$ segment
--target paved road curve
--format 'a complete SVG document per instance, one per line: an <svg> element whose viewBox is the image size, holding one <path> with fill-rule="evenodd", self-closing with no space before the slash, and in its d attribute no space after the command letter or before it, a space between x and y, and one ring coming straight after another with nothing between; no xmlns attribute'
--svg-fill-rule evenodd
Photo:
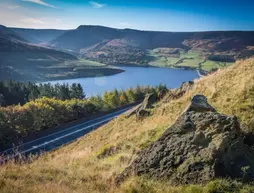
<svg viewBox="0 0 254 193"><path fill-rule="evenodd" d="M4 162L10 159L12 159L18 156L22 155L26 156L26 155L39 153L53 150L63 145L71 142L86 134L118 116L123 113L129 110L132 107L128 107L128 108L123 109L113 113L111 113L101 117L81 123L75 125L64 129L54 133L37 139L12 148L6 150L0 153L0 162Z"/></svg>

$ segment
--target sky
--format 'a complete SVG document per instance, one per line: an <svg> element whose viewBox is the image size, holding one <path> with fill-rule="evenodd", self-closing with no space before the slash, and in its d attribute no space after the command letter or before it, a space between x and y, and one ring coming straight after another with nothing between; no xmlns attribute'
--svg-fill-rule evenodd
<svg viewBox="0 0 254 193"><path fill-rule="evenodd" d="M254 0L0 0L0 24L10 27L49 29L74 29L81 25L100 25L117 28L130 28L142 30L165 31L194 31L229 30L254 30Z"/></svg>

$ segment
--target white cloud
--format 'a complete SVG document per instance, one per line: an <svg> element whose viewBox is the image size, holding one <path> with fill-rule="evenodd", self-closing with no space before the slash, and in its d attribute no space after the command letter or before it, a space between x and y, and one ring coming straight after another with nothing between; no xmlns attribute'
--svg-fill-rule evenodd
<svg viewBox="0 0 254 193"><path fill-rule="evenodd" d="M132 25L130 23L126 22L120 22L120 25L126 27L130 27Z"/></svg>
<svg viewBox="0 0 254 193"><path fill-rule="evenodd" d="M35 25L33 24L42 25L57 25L65 23L60 19L58 18L40 18L26 17L22 17L22 19L20 19L20 22L24 23L28 25Z"/></svg>
<svg viewBox="0 0 254 193"><path fill-rule="evenodd" d="M22 21L20 22L31 24L45 24L45 22L44 21L40 19L30 18L24 18L19 20Z"/></svg>
<svg viewBox="0 0 254 193"><path fill-rule="evenodd" d="M54 6L46 3L41 0L21 0L25 2L30 2L38 4L49 7L53 8L57 8Z"/></svg>
<svg viewBox="0 0 254 193"><path fill-rule="evenodd" d="M88 2L90 3L90 6L91 4L93 8L102 8L106 6L106 4L103 4L93 1Z"/></svg>

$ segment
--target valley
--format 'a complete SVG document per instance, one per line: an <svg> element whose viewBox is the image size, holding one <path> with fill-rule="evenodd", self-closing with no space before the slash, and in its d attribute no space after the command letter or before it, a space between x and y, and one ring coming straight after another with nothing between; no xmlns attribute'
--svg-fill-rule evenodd
<svg viewBox="0 0 254 193"><path fill-rule="evenodd" d="M225 31L203 32L165 32L143 31L128 29L117 29L100 26L79 26L77 29L68 31L68 32L58 37L50 43L53 47L80 53L82 57L87 59L102 62L100 63L119 65L118 64L148 66L169 67L194 69L201 70L204 74L229 65L241 58L248 58L254 54L253 49L254 44L253 31ZM90 38L81 40L82 36Z"/></svg>
<svg viewBox="0 0 254 193"><path fill-rule="evenodd" d="M144 31L129 29L118 29L100 26L80 26L76 29L70 30L50 30L10 28L1 25L0 30L0 76L0 80L4 80L13 79L23 81L45 81L104 76L114 75L123 72L123 70L112 67L121 65L134 66L150 66L189 69L198 70L201 75L205 75L216 70L230 65L237 60L243 58L247 58L254 55L254 31L191 32L166 32Z"/></svg>

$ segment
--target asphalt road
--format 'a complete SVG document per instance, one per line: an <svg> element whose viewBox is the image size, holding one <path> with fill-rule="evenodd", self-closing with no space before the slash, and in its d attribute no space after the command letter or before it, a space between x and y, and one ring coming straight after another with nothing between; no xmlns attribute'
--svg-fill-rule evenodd
<svg viewBox="0 0 254 193"><path fill-rule="evenodd" d="M127 111L133 107L130 107L123 109L116 112L112 113L81 123L63 129L59 131L46 136L44 136L35 140L30 141L23 144L6 150L1 152L0 155L0 162L4 162L22 155L22 156L26 156L32 154L36 154L53 150L60 147L61 146L70 143L74 141L80 137L83 136L93 130L113 119L123 113Z"/></svg>

